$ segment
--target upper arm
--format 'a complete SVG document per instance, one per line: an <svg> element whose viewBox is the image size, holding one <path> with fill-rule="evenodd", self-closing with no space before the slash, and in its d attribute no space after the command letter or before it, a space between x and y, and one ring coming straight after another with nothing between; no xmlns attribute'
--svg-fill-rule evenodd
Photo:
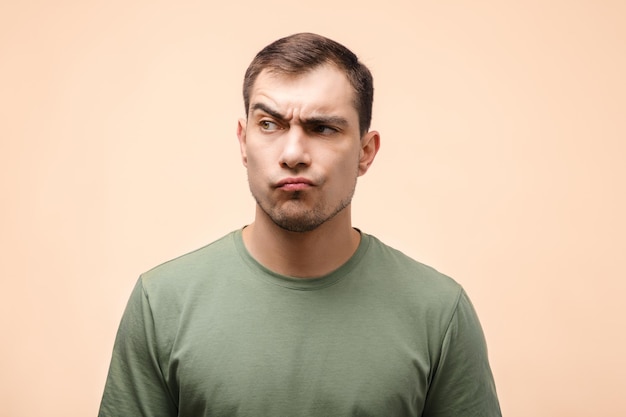
<svg viewBox="0 0 626 417"><path fill-rule="evenodd" d="M149 300L145 293L140 279L134 289L127 305L117 333L109 371L100 408L99 417L141 416L162 417L174 417L178 414L176 405L162 372L162 365L159 360L157 340L156 341L154 322Z"/></svg>
<svg viewBox="0 0 626 417"><path fill-rule="evenodd" d="M441 353L436 367L433 371L433 375L427 396L423 417L462 416L467 417L478 416L482 417L501 416L495 385L489 364L485 339L481 326L475 311L467 295L462 291L441 344Z"/></svg>

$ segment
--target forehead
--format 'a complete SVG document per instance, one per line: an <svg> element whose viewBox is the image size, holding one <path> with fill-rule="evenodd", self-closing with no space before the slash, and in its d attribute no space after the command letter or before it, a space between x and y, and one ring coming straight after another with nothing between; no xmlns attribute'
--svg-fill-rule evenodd
<svg viewBox="0 0 626 417"><path fill-rule="evenodd" d="M358 117L354 103L355 92L344 73L332 65L323 65L301 74L290 74L264 69L259 75L255 81L250 93L250 106L251 110L257 103L268 104L287 114L294 112L306 114L313 113L340 113L345 117L351 116Z"/></svg>

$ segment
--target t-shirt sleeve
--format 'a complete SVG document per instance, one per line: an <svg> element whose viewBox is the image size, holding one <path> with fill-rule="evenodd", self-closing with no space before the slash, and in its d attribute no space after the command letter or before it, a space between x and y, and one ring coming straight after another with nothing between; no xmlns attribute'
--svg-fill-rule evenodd
<svg viewBox="0 0 626 417"><path fill-rule="evenodd" d="M132 293L122 318L115 341L111 362L98 417L127 417L131 416L174 417L178 414L174 399L169 390L159 362L158 347L156 339L154 321L149 301L140 278Z"/></svg>
<svg viewBox="0 0 626 417"><path fill-rule="evenodd" d="M433 374L426 400L423 417L499 417L501 413L492 374L488 360L487 349L483 332L476 313L470 301L465 292L461 291L460 297L442 341L440 357Z"/></svg>

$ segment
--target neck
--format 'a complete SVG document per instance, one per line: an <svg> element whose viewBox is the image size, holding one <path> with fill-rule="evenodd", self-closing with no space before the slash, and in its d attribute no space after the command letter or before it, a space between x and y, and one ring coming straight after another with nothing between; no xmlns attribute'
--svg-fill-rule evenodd
<svg viewBox="0 0 626 417"><path fill-rule="evenodd" d="M318 277L328 274L342 265L354 254L360 242L360 234L351 227L350 207L346 207L343 211L314 230L307 232L292 232L282 229L257 208L257 214L254 222L243 230L243 238L246 248L255 259L269 269L279 274L301 278L311 278Z"/></svg>

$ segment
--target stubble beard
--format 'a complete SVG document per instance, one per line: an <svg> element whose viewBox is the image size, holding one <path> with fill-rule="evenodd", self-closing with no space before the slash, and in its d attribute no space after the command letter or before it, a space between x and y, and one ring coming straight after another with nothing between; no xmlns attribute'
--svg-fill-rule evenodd
<svg viewBox="0 0 626 417"><path fill-rule="evenodd" d="M251 189L252 194L257 204L266 215L279 227L287 231L299 233L311 232L333 218L351 204L356 186L356 177L355 181L350 192L333 207L329 210L324 200L319 201L314 207L308 209L300 208L289 209L279 207L276 205L267 204ZM301 191L297 191L292 194L291 201L285 204L292 204L297 205L306 198Z"/></svg>

